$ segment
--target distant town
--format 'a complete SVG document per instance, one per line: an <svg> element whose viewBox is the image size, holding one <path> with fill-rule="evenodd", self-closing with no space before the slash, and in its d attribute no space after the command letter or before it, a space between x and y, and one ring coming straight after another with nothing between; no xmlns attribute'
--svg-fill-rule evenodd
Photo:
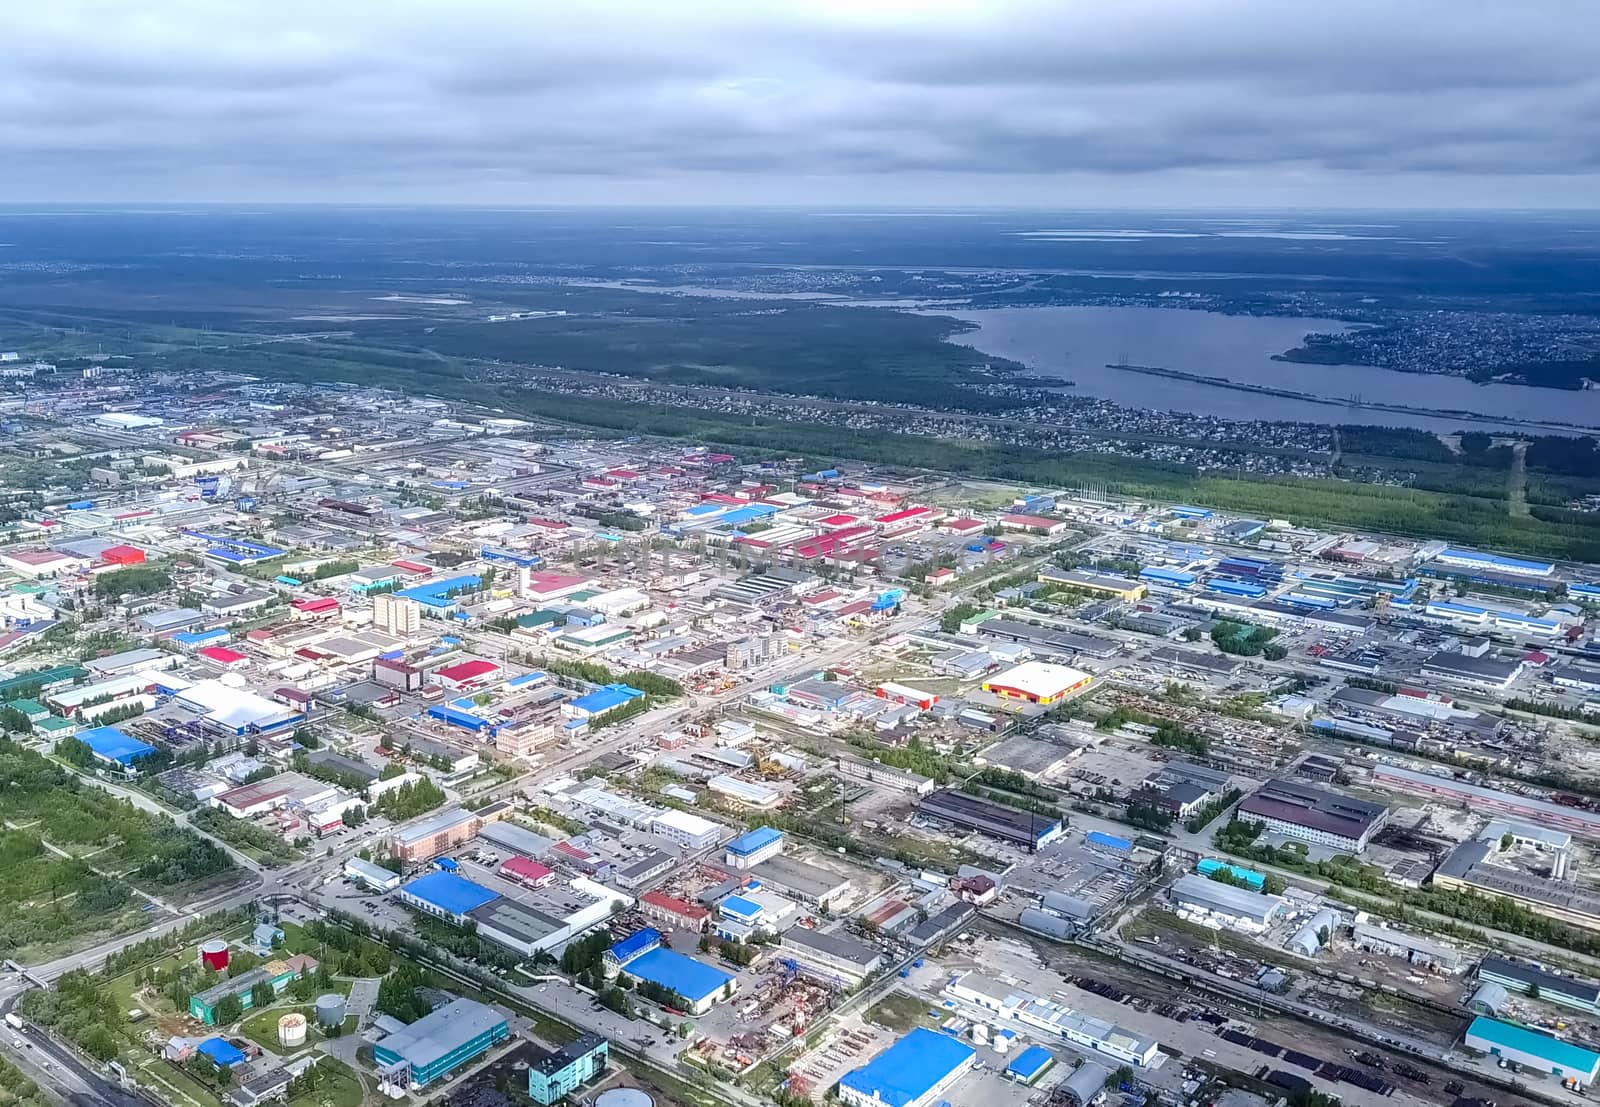
<svg viewBox="0 0 1600 1107"><path fill-rule="evenodd" d="M68 376L21 357L0 368L0 855L0 1090L21 1082L84 1105L357 1107L362 1101L459 1105L1021 1107L1154 1103L1580 1103L1600 1075L1600 567L1441 537L1312 526L1286 496L1283 517L941 471L597 432L376 386L287 383L234 374L138 379L106 358ZM1162 415L1103 406L1094 437L1137 430L1128 453L1197 467L1322 476L1300 449L1339 451L1335 428L1230 423L1255 452L1166 440ZM855 429L985 439L1051 449L1080 448L1086 401L1054 421L838 401L808 404L804 420ZM589 400L701 404L728 414L781 417L781 396L527 371L525 386Z"/></svg>

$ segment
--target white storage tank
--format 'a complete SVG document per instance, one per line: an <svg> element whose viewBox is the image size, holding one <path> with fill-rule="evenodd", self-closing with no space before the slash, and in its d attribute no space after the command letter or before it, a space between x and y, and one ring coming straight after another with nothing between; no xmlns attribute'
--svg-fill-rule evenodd
<svg viewBox="0 0 1600 1107"><path fill-rule="evenodd" d="M278 1021L278 1040L281 1047L294 1048L305 1045L307 1038L307 1020L303 1014L292 1012L280 1017Z"/></svg>
<svg viewBox="0 0 1600 1107"><path fill-rule="evenodd" d="M594 1102L594 1107L654 1107L652 1097L640 1090L628 1088L615 1088L601 1093Z"/></svg>

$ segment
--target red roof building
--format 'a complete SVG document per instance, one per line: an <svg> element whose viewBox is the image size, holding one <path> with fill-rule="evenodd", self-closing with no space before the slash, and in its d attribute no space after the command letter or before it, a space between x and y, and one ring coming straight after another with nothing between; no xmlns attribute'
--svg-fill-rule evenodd
<svg viewBox="0 0 1600 1107"><path fill-rule="evenodd" d="M308 619L340 614L341 606L338 600L332 597L317 597L294 600L290 605L294 619Z"/></svg>
<svg viewBox="0 0 1600 1107"><path fill-rule="evenodd" d="M237 669L248 663L248 656L223 646L212 646L203 648L197 651L197 656L212 666L227 670Z"/></svg>
<svg viewBox="0 0 1600 1107"><path fill-rule="evenodd" d="M126 566L130 566L143 563L146 559L145 551L136 547L125 545L117 545L108 548L101 553L101 560L107 564Z"/></svg>
<svg viewBox="0 0 1600 1107"><path fill-rule="evenodd" d="M945 528L955 533L964 535L977 533L983 531L986 525L982 520L969 517L964 517L944 521L941 525Z"/></svg>
<svg viewBox="0 0 1600 1107"><path fill-rule="evenodd" d="M499 871L501 875L532 887L541 887L551 882L555 874L553 869L524 857L514 855L501 864Z"/></svg>
<svg viewBox="0 0 1600 1107"><path fill-rule="evenodd" d="M478 684L501 671L501 667L496 663L483 659L472 659L435 670L433 676L440 683L452 688L459 689Z"/></svg>
<svg viewBox="0 0 1600 1107"><path fill-rule="evenodd" d="M706 908L665 894L659 891L648 891L639 898L639 905L643 913L648 917L672 927L700 932L704 930L710 914Z"/></svg>

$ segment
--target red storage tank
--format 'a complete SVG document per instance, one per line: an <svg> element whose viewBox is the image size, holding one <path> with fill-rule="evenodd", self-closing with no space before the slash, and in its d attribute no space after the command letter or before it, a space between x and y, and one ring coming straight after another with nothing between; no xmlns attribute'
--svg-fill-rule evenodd
<svg viewBox="0 0 1600 1107"><path fill-rule="evenodd" d="M225 971L229 963L229 948L227 942L222 939L213 939L203 944L200 948L200 959L205 967L215 971Z"/></svg>

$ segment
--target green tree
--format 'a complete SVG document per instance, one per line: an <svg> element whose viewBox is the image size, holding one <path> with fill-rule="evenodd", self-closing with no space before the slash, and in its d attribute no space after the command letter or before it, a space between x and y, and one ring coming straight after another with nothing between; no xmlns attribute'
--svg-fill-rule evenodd
<svg viewBox="0 0 1600 1107"><path fill-rule="evenodd" d="M230 994L224 997L216 1005L214 1009L214 1020L216 1025L221 1026L231 1025L239 1020L243 1013L243 1004L238 996Z"/></svg>

